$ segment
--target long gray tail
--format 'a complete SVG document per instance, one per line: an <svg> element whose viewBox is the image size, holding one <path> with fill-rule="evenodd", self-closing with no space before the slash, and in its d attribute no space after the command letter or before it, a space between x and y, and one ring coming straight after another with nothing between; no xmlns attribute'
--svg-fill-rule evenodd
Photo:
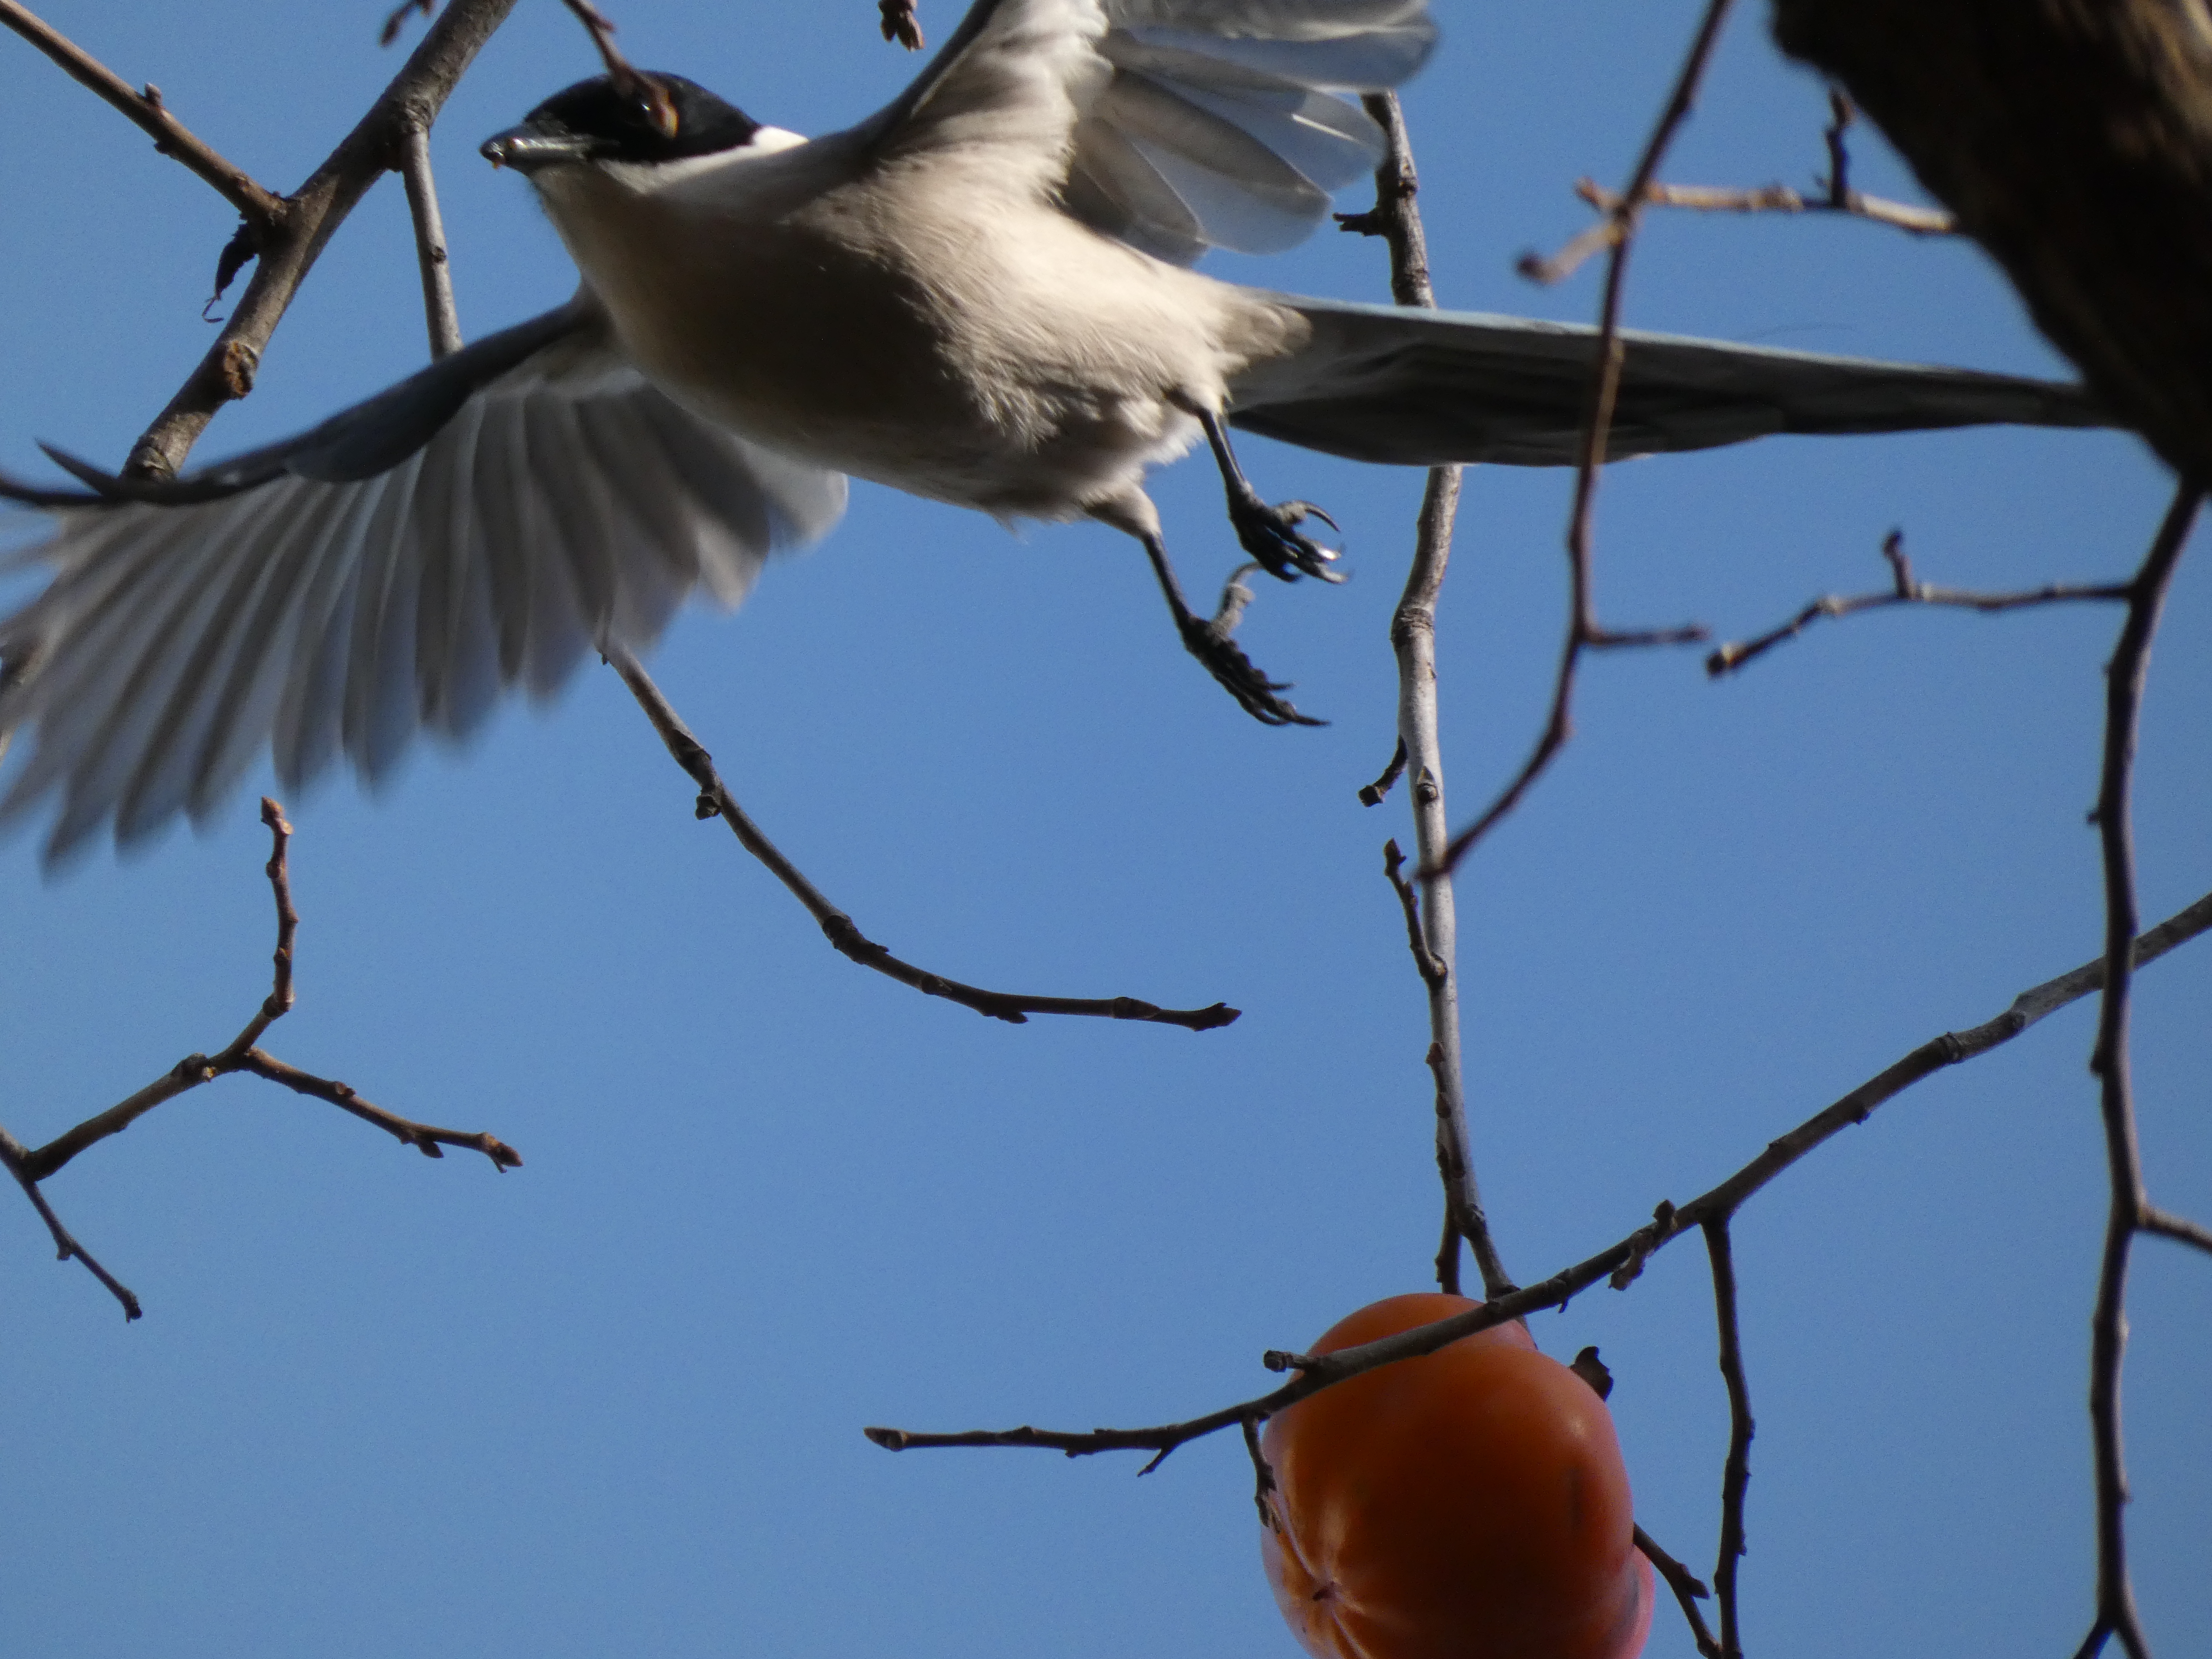
<svg viewBox="0 0 2212 1659"><path fill-rule="evenodd" d="M1300 446L1368 462L1428 465L1468 461L1529 465L1574 465L1589 391L1597 331L1591 328L1468 313L1439 312L1270 295L1305 317L1314 331L1303 349L1250 369L1232 385L1231 422L1238 427ZM2080 386L1957 369L1794 352L1623 330L1624 362L1607 458L1719 447L1774 434L1877 434L1993 423L2089 428L2113 423Z"/></svg>

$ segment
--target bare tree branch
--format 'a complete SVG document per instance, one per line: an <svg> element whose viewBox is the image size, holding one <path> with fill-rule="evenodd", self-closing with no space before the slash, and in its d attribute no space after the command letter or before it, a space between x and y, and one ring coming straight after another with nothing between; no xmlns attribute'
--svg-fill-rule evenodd
<svg viewBox="0 0 2212 1659"><path fill-rule="evenodd" d="M1831 166L1820 195L1809 198L1778 183L1751 189L1648 183L1641 196L1643 204L1705 211L1837 214L1884 223L1922 237L1956 234L1956 221L1949 213L1866 195L1849 185L1849 156L1844 137L1856 115L1848 98L1831 89L1832 122L1823 133ZM1532 252L1523 256L1517 267L1525 276L1549 284L1563 279L1594 252L1620 241L1625 222L1621 211L1626 198L1584 177L1576 183L1576 194L1607 216L1603 222L1578 235L1558 255L1547 260Z"/></svg>
<svg viewBox="0 0 2212 1659"><path fill-rule="evenodd" d="M881 31L884 40L893 41L909 51L918 51L925 45L924 36L916 15L915 0L878 0Z"/></svg>
<svg viewBox="0 0 2212 1659"><path fill-rule="evenodd" d="M1601 627L1595 619L1591 565L1595 493L1605 458L1622 365L1619 332L1627 262L1648 189L1667 150L1691 110L1732 0L1710 0L1668 99L1618 205L1601 228L1607 234L1594 246L1611 246L1611 254L1603 293L1589 413L1583 429L1566 541L1571 572L1571 615L1544 729L1521 769L1486 809L1467 828L1453 836L1440 856L1425 861L1422 875L1448 872L1500 821L1511 812L1572 733L1572 700L1577 669L1585 649L1696 642L1705 638L1705 629L1697 627L1619 631ZM1524 263L1524 273L1549 283L1565 274L1569 264L1554 275L1549 264L1530 268Z"/></svg>
<svg viewBox="0 0 2212 1659"><path fill-rule="evenodd" d="M1397 741L1391 758L1382 773L1370 783L1362 786L1357 794L1363 805L1371 806L1381 804L1405 772L1408 757L1407 747L1401 736Z"/></svg>
<svg viewBox="0 0 2212 1659"><path fill-rule="evenodd" d="M2135 1121L2128 1039L2129 1010L2137 926L2130 789L2137 725L2151 643L2172 574L2203 499L2202 489L2183 483L2131 587L2126 619L2108 669L2102 779L2095 815L2101 846L2106 921L2103 996L2091 1070L2099 1078L2111 1195L2093 1330L2090 1406L2095 1458L2098 1564L2096 1615L2078 1654L2087 1659L2116 1636L2132 1659L2150 1659L2128 1574L2124 1521L2129 1493L2122 1442L2120 1392L2126 1333L2126 1279L2133 1237L2144 1228L2149 1206Z"/></svg>
<svg viewBox="0 0 2212 1659"><path fill-rule="evenodd" d="M159 89L149 83L138 91L15 0L0 0L0 23L27 40L74 78L150 135L159 153L173 158L223 196L246 219L257 237L269 232L286 213L287 204L190 131L164 105Z"/></svg>
<svg viewBox="0 0 2212 1659"><path fill-rule="evenodd" d="M1489 1231L1471 1151L1466 1102L1456 969L1455 896L1449 873L1433 873L1449 834L1438 714L1435 637L1437 605L1447 572L1461 485L1460 468L1439 467L1430 472L1417 522L1415 555L1389 630L1399 672L1398 743L1391 768L1361 795L1372 805L1401 771L1410 769L1417 868L1424 872L1419 901L1397 872L1402 858L1394 840L1386 853L1386 872L1401 902L1426 997L1431 1039L1426 1060L1436 1082L1437 1160L1444 1190L1444 1231L1437 1258L1438 1283L1449 1293L1459 1291L1459 1239L1467 1242L1490 1296L1513 1286ZM1394 93L1366 95L1363 105L1387 137L1389 148L1376 173L1376 206L1364 214L1337 216L1343 229L1383 237L1390 253L1392 296L1401 305L1435 308L1425 233L1417 204L1418 175L1401 106Z"/></svg>
<svg viewBox="0 0 2212 1659"><path fill-rule="evenodd" d="M2212 477L2212 310L2203 301L2212 283L2212 65L2201 8L2164 0L2021 5L2014 0L1774 0L1771 27L1778 46L1838 80L1912 167L1921 184L2001 265L2045 335L2081 368L2091 390L2123 424L2144 433L2182 477Z"/></svg>
<svg viewBox="0 0 2212 1659"><path fill-rule="evenodd" d="M434 359L459 350L463 343L451 276L448 248L445 239L431 163L427 128L412 128L402 138L402 169L417 250L430 353Z"/></svg>
<svg viewBox="0 0 2212 1659"><path fill-rule="evenodd" d="M854 962L930 995L940 997L1006 1023L1023 1024L1031 1013L1115 1018L1180 1026L1196 1032L1232 1024L1242 1012L1218 1002L1198 1010L1168 1010L1133 998L1082 999L1019 995L992 991L950 980L906 963L865 937L848 915L832 903L758 829L731 793L706 750L630 652L610 644L602 647L604 658L618 673L677 762L697 786L696 817L724 818L744 848L763 864L813 916L834 947Z"/></svg>
<svg viewBox="0 0 2212 1659"><path fill-rule="evenodd" d="M1640 1524L1635 1528L1634 1541L1674 1595L1703 1659L1723 1659L1723 1652L1695 1602L1711 1596L1711 1591L1686 1566L1660 1547Z"/></svg>
<svg viewBox="0 0 2212 1659"><path fill-rule="evenodd" d="M278 927L271 993L234 1039L216 1055L194 1054L124 1101L22 1156L27 1178L42 1182L90 1146L127 1128L149 1111L216 1078L244 1071L328 1101L435 1158L447 1145L482 1152L500 1170L520 1166L522 1159L513 1149L487 1133L449 1130L399 1117L361 1098L348 1085L313 1076L276 1060L254 1046L272 1024L294 1006L293 944L299 918L289 890L288 847L291 829L276 802L264 797L261 818L271 831L273 848L266 870L276 900Z"/></svg>
<svg viewBox="0 0 2212 1659"><path fill-rule="evenodd" d="M250 392L263 351L296 290L332 234L379 176L398 163L407 133L427 130L477 52L512 9L517 0L452 0L395 77L338 146L290 198L259 242L255 274L216 341L176 395L134 446L123 471L136 477L173 477L217 410Z"/></svg>
<svg viewBox="0 0 2212 1659"><path fill-rule="evenodd" d="M1711 1597L1712 1592L1689 1569L1661 1547L1640 1524L1633 1529L1633 1543L1670 1587L1705 1659L1722 1659L1721 1651L1695 1602ZM1569 1366L1603 1401L1609 1401L1614 1388L1613 1378L1594 1345L1581 1349Z"/></svg>
<svg viewBox="0 0 2212 1659"><path fill-rule="evenodd" d="M46 1225L57 1248L58 1260L78 1259L123 1307L127 1322L141 1317L143 1310L136 1295L119 1281L82 1247L60 1220L27 1168L28 1150L4 1128L0 1128L0 1158Z"/></svg>
<svg viewBox="0 0 2212 1659"><path fill-rule="evenodd" d="M1652 184L1644 191L1644 205L1711 212L1752 213L1838 214L1883 223L1923 237L1955 234L1955 223L1949 213L1850 191L1842 204L1806 195L1778 182L1754 188ZM1587 178L1577 180L1574 190L1581 198L1609 215L1619 208L1620 198ZM1555 281L1553 262L1543 261L1540 274Z"/></svg>
<svg viewBox="0 0 2212 1659"><path fill-rule="evenodd" d="M1731 1433L1723 1473L1722 1526L1714 1581L1719 1601L1720 1647L1725 1659L1739 1659L1742 1652L1738 1591L1739 1564L1747 1552L1745 1516L1749 1476L1749 1449L1755 1431L1741 1346L1737 1294L1728 1215L1711 1217L1704 1224L1713 1283L1720 1364L1729 1395Z"/></svg>
<svg viewBox="0 0 2212 1659"><path fill-rule="evenodd" d="M2212 1253L2212 1230L2148 1204L2144 1206L2140 1220L2141 1230Z"/></svg>
<svg viewBox="0 0 2212 1659"><path fill-rule="evenodd" d="M1732 1218L1746 1201L1796 1162L1848 1127L1864 1122L1880 1105L1932 1073L2001 1047L2043 1018L2101 987L2106 965L2101 959L2022 992L2005 1012L1978 1026L1937 1036L1773 1142L1728 1179L1682 1206L1662 1202L1652 1223L1544 1280L1491 1299L1463 1314L1370 1343L1316 1357L1272 1351L1262 1358L1270 1370L1297 1370L1295 1379L1270 1393L1181 1422L1138 1429L1073 1432L1022 1428L936 1435L877 1426L864 1431L870 1441L888 1449L1001 1446L1043 1447L1073 1456L1131 1449L1164 1455L1190 1441L1246 1421L1261 1420L1342 1380L1391 1363L1436 1352L1466 1335L1550 1308L1564 1307L1583 1291L1610 1277L1619 1289L1632 1280L1650 1256L1687 1231ZM2136 941L2132 961L2139 967L2212 928L2211 892Z"/></svg>
<svg viewBox="0 0 2212 1659"><path fill-rule="evenodd" d="M272 837L272 852L264 869L276 904L276 933L270 993L231 1043L216 1055L194 1054L121 1103L83 1121L33 1151L0 1127L0 1158L46 1222L64 1261L76 1256L120 1302L129 1320L141 1316L137 1297L94 1260L65 1229L39 1188L42 1182L92 1146L125 1130L152 1109L221 1076L246 1072L331 1103L435 1158L447 1145L483 1152L500 1171L522 1164L520 1154L489 1133L448 1130L402 1118L360 1097L349 1085L299 1071L255 1047L261 1036L295 1006L294 949L299 918L289 885L289 843L292 830L277 803L264 796L260 814Z"/></svg>
<svg viewBox="0 0 2212 1659"><path fill-rule="evenodd" d="M587 0L562 0L562 3L582 24L599 52L609 77L617 88L643 101L654 125L665 137L675 136L678 118L673 103L666 89L651 76L637 70L615 45L616 25Z"/></svg>
<svg viewBox="0 0 2212 1659"><path fill-rule="evenodd" d="M1881 549L1893 568L1893 582L1891 590L1846 599L1827 594L1811 602L1788 622L1747 641L1723 643L1709 655L1705 665L1709 676L1717 678L1739 669L1823 617L1842 618L1865 611L1912 605L1966 609L1989 614L2049 604L2087 601L2125 601L2133 591L2129 584L2080 585L2052 584L2033 590L1994 593L1941 587L1917 580L1904 550L1902 532L1891 531Z"/></svg>

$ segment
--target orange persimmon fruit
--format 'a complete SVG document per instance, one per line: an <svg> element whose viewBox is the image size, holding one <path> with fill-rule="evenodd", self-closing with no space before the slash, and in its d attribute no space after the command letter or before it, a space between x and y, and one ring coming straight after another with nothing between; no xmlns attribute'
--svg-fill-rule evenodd
<svg viewBox="0 0 2212 1659"><path fill-rule="evenodd" d="M1595 1392L1570 1369L1539 1352L1523 1325L1510 1321L1425 1356L1362 1374L1287 1407L1267 1422L1261 1446L1275 1479L1261 1543L1266 1570L1286 1621L1316 1659L1636 1659L1648 1634L1656 1589L1650 1565L1636 1548L1630 1486L1608 1411ZM1461 1297L1424 1292L1390 1297L1351 1314L1314 1345L1316 1354L1355 1346L1480 1306Z"/></svg>

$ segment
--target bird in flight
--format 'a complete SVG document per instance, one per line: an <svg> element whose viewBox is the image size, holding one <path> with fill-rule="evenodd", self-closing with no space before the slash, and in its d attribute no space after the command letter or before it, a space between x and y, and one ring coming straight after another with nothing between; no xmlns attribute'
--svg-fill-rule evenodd
<svg viewBox="0 0 2212 1659"><path fill-rule="evenodd" d="M1310 503L1263 501L1237 465L1230 428L1381 464L1572 463L1594 358L1593 331L1518 319L1297 297L1211 279L1190 268L1209 246L1267 253L1294 245L1325 218L1332 191L1372 171L1385 142L1352 97L1398 84L1422 64L1436 39L1425 0L979 0L906 91L859 126L811 141L763 123L679 75L608 75L562 90L482 149L532 185L582 277L568 303L469 345L298 436L170 478L117 477L51 451L87 489L43 489L0 477L0 495L52 514L53 536L16 557L53 572L40 596L0 623L0 738L36 732L0 800L0 820L59 797L46 851L57 860L109 824L122 845L216 814L265 744L288 790L346 757L370 781L389 771L418 729L465 737L510 686L548 696L591 650L647 647L693 592L735 605L772 551L817 539L837 520L850 475L1008 520L1098 520L1142 544L1185 646L1249 713L1268 724L1310 723L1179 586L1144 475L1204 441L1222 472L1233 532L1251 559L1282 579L1334 574ZM1629 333L1607 452L1612 458L1731 444L1772 433L1878 433L1993 422L2089 426L2105 419L2076 387L1966 372Z"/></svg>

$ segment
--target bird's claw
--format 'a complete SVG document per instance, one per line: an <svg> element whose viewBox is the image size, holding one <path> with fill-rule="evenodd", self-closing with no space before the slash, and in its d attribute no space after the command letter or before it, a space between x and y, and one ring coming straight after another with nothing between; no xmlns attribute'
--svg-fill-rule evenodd
<svg viewBox="0 0 2212 1659"><path fill-rule="evenodd" d="M1291 685L1270 680L1230 636L1213 623L1192 616L1178 619L1184 647L1250 715L1270 726L1301 725L1317 727L1328 722L1300 713L1292 704L1275 695Z"/></svg>
<svg viewBox="0 0 2212 1659"><path fill-rule="evenodd" d="M1340 554L1296 530L1296 526L1309 518L1316 519L1340 534L1340 527L1322 507L1307 501L1291 501L1271 506L1253 496L1231 505L1230 516L1243 548L1273 576L1288 582L1303 574L1334 583L1345 580L1343 574L1329 568Z"/></svg>

